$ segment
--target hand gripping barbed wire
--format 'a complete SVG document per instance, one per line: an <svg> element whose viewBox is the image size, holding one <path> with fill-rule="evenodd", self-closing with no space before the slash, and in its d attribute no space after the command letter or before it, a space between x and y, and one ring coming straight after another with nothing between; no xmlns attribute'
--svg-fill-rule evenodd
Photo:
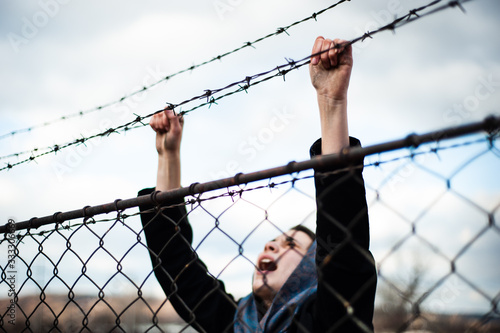
<svg viewBox="0 0 500 333"><path fill-rule="evenodd" d="M253 47L260 42L275 36L285 33L288 35L288 30L293 27L313 19L316 21L318 16L332 9L345 2L352 1L350 0L341 0L298 21L292 23L287 26L277 28L275 32L266 35L258 38L256 40L243 43L243 45L232 50L220 54L210 59L195 65L183 69L168 75L149 85L146 85L141 88L123 96L117 100L102 104L87 110L65 115L51 121L49 121L36 125L16 130L11 131L0 136L0 140L19 134L24 133L32 132L33 130L49 126L53 124L80 116L81 117L87 114L98 111L125 101L126 100L140 93L147 91L161 83L169 80L181 74L192 71L196 69L222 59L230 55L249 47Z"/></svg>
<svg viewBox="0 0 500 333"><path fill-rule="evenodd" d="M286 74L301 67L309 64L311 58L329 51L328 49L309 55L297 61L290 59L286 59L287 63L261 73L248 76L241 80L229 84L223 88L211 89L206 89L203 94L198 95L176 104L171 103L167 103L169 109L173 109L178 108L196 100L206 100L206 101L187 110L178 112L179 114L184 115L204 106L208 105L209 107L224 98L240 92L247 92L250 87L267 81L277 77L283 77L284 80ZM58 144L41 149L37 148L27 151L8 155L9 157L30 154L31 156L15 163L7 163L0 171L9 170L15 166L32 161L39 157L76 145L85 144L85 142L95 138L108 136L113 133L125 132L136 128L140 128L146 126L142 121L153 116L154 114L164 111L161 109L144 116L137 115L135 119L126 123L91 136L79 138L73 141L62 144ZM435 0L428 4L411 10L406 14L383 26L373 31L367 31L363 35L344 43L334 45L332 48L343 48L365 40L383 31L390 31L395 32L397 28L448 8L458 8L465 12L465 10L462 4L473 0L461 0L449 1L445 4L424 13L421 12L440 3L445 2L442 0ZM236 89L216 97L213 96L234 87L238 87ZM6 156L0 158L1 159L6 158Z"/></svg>

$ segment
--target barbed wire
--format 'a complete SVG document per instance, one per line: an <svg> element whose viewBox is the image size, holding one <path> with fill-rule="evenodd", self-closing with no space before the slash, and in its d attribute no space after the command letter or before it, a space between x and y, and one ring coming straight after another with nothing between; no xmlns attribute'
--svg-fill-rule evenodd
<svg viewBox="0 0 500 333"><path fill-rule="evenodd" d="M245 174L241 172L233 177L202 183L194 183L189 186L164 192L157 191L152 194L124 200L118 199L111 203L94 206L87 206L83 208L67 212L58 212L52 215L16 223L16 229L37 228L44 225L62 222L78 218L86 218L105 213L122 210L144 204L160 204L164 202L204 193L237 185L245 184L259 180L267 179L312 169L320 170L326 167L333 168L351 167L355 163L365 156L372 155L404 148L416 148L422 144L430 142L436 142L482 131L487 131L491 149L495 148L492 142L498 138L500 127L500 117L490 116L482 121L418 135L412 134L402 139L365 147L345 148L340 154L323 155L317 156L310 160L299 162L292 161L286 165L270 169ZM0 226L0 233L6 232L7 226Z"/></svg>
<svg viewBox="0 0 500 333"><path fill-rule="evenodd" d="M285 76L290 72L309 64L312 57L316 56L329 51L328 49L307 56L297 61L285 57L287 63L277 66L272 69L260 73L247 76L243 79L229 84L222 88L210 89L205 89L203 94L197 95L176 104L167 102L167 107L171 109L175 109L197 100L206 99L206 101L187 110L177 112L182 116L204 106L210 107L222 99L238 93L245 92L247 93L249 88L277 77L282 77L285 81ZM146 126L142 121L153 116L155 114L163 111L163 109L152 112L145 116L136 115L135 119L126 123L91 136L78 138L73 141L62 144L53 145L42 149L36 148L30 151L11 154L8 156L18 156L31 154L31 156L15 163L9 163L0 169L0 171L9 170L18 165L33 161L37 158L52 153L56 153L63 149L73 146L83 144L87 141L100 137L106 137L113 133L125 132ZM448 8L453 8L458 7L465 13L462 3L468 2L473 0L457 0L451 1L432 10L426 13L419 13L444 1L442 0L435 0L428 4L411 10L406 14L383 26L373 31L367 31L363 35L353 39L344 43L335 44L331 49L338 49L346 47L362 41L384 31L390 31L394 32L399 28L405 25L427 16L444 10ZM238 87L233 90L216 97L213 96L235 87ZM45 152L34 154L41 150Z"/></svg>
<svg viewBox="0 0 500 333"><path fill-rule="evenodd" d="M288 35L288 29L313 19L316 21L318 16L332 9L345 2L348 2L352 0L341 0L333 4L316 12L309 16L283 27L277 28L275 32L266 35L258 38L253 41L246 42L241 46L229 51L220 54L210 59L183 69L168 75L160 79L149 85L146 85L141 88L123 96L117 100L102 104L87 110L65 115L53 120L29 127L11 131L8 133L0 135L0 140L13 136L17 134L30 132L36 129L46 127L55 123L92 113L123 102L128 99L140 93L147 91L161 83L169 80L181 74L192 71L216 61L219 61L228 56L249 47L255 48L255 44L257 44L272 37L280 35L284 33ZM16 156L14 153L12 156Z"/></svg>
<svg viewBox="0 0 500 333"><path fill-rule="evenodd" d="M439 152L452 150L483 143L488 142L490 150L500 157L500 151L492 145L500 139L500 133L491 133L478 139L441 146L438 142L433 142L439 145L425 150L417 151L411 150L409 154L402 155L397 157L384 159L379 155L377 161L364 164L363 168L376 167L380 167L385 164L389 164L405 160L414 160L417 156L434 155L438 155ZM241 196L244 192L248 192L265 189L274 189L287 184L292 184L292 186L297 182L313 178L313 175L298 176L298 174L289 179L276 182L270 180L267 184L250 187L241 187L237 190L230 190L229 187L226 191L216 195L212 195L204 198L199 197L186 200L178 204L172 204L162 207L162 209L170 208L178 206L186 206L213 200L220 198L229 197L231 198ZM56 223L54 228L41 231L37 233L30 232L30 236L43 236L49 233L59 230L71 230L85 224L92 224L116 221L117 218L104 218L97 220L92 217L82 223L71 223L70 220ZM348 171L356 167L350 166L341 168L328 172L321 173L327 175ZM123 214L121 210L117 208L116 212L124 219L142 214L141 213ZM19 235L18 238L24 237Z"/></svg>

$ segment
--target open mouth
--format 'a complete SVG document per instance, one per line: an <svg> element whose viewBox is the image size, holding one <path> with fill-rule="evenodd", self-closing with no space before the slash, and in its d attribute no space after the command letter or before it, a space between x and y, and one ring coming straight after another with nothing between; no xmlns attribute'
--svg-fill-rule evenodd
<svg viewBox="0 0 500 333"><path fill-rule="evenodd" d="M272 271L276 270L277 267L276 264L272 259L268 258L262 258L259 262L259 263L258 267L260 271Z"/></svg>

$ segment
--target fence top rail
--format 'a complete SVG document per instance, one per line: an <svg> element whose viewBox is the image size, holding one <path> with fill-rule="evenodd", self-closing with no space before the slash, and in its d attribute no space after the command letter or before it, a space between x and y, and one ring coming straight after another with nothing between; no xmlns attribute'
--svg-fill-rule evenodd
<svg viewBox="0 0 500 333"><path fill-rule="evenodd" d="M94 216L148 204L161 204L172 200L238 185L298 172L311 169L321 169L346 167L366 156L399 149L419 146L424 143L441 141L483 131L490 133L500 130L500 116L492 115L481 121L443 129L422 134L411 134L401 139L365 147L345 148L338 154L325 155L317 156L309 160L298 162L293 161L288 164L269 169L248 173L239 173L232 177L201 183L194 183L189 186L167 191L156 191L151 194L123 200L119 199L109 203L93 206L86 206L80 209L64 212L57 212L52 215L38 218L34 217L25 221L14 223L8 223L0 227L0 233L11 233L17 230L29 229L80 218L89 218Z"/></svg>

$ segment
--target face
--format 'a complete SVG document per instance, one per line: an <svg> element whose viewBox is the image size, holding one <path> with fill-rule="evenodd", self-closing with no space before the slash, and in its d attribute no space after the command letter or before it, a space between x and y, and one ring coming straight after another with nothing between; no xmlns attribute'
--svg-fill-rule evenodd
<svg viewBox="0 0 500 333"><path fill-rule="evenodd" d="M289 277L298 265L312 243L312 239L305 233L301 231L291 230L270 241L266 244L263 252L258 256L253 281L253 292L263 300L268 300L273 298Z"/></svg>

